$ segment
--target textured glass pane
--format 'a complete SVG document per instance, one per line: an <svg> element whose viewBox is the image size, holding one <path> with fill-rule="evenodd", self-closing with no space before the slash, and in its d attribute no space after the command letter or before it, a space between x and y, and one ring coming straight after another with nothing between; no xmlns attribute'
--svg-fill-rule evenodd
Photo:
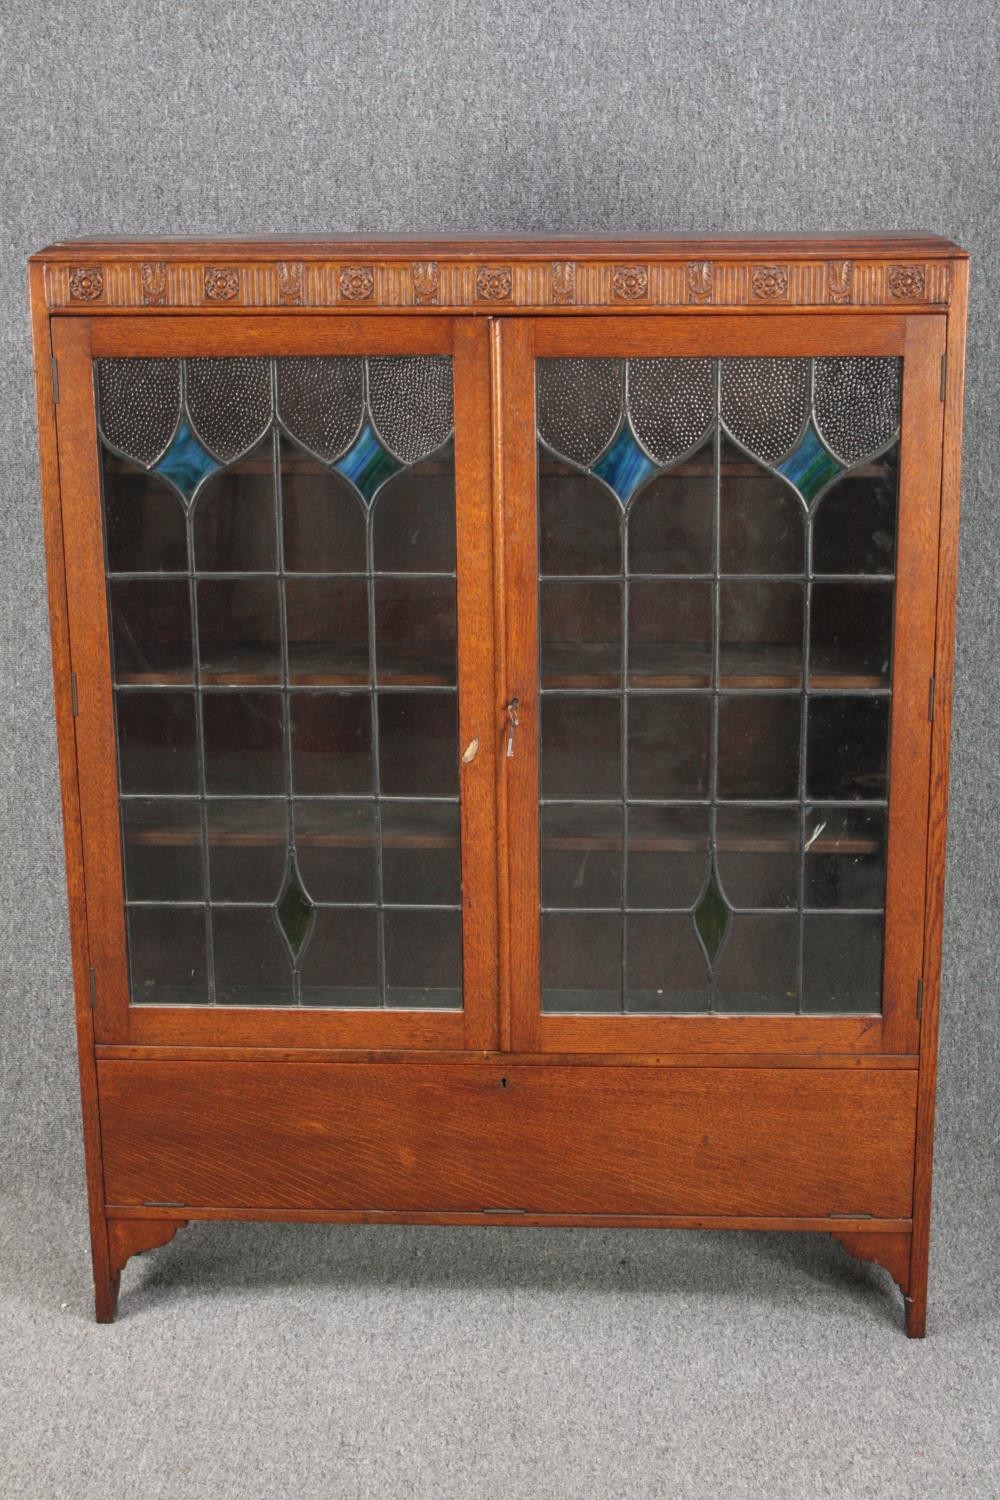
<svg viewBox="0 0 1000 1500"><path fill-rule="evenodd" d="M623 394L623 362L611 359L554 359L539 361L537 368L538 394L538 428L540 437L554 452L585 468L595 461L614 436L621 418Z"/></svg>
<svg viewBox="0 0 1000 1500"><path fill-rule="evenodd" d="M757 694L724 697L719 702L718 752L718 790L720 798L787 799L797 796L799 779L801 703L798 697Z"/></svg>
<svg viewBox="0 0 1000 1500"><path fill-rule="evenodd" d="M622 918L619 914L585 913L548 913L541 917L542 1009L549 1012L603 1012L620 1010L622 1003Z"/></svg>
<svg viewBox="0 0 1000 1500"><path fill-rule="evenodd" d="M434 458L397 474L382 489L374 509L373 526L374 565L377 572L455 572L455 562L454 448L450 445Z"/></svg>
<svg viewBox="0 0 1000 1500"><path fill-rule="evenodd" d="M199 789L196 743L195 701L193 693L128 691L115 694L121 790L128 795L138 793L168 795L183 793L197 793Z"/></svg>
<svg viewBox="0 0 1000 1500"><path fill-rule="evenodd" d="M456 911L412 910L391 909L385 912L386 1002L387 1007L426 1008L458 1008L461 1004L462 963L460 913Z"/></svg>
<svg viewBox="0 0 1000 1500"><path fill-rule="evenodd" d="M461 905L460 815L458 803L408 802L384 802L380 807L383 892L386 903L422 905Z"/></svg>
<svg viewBox="0 0 1000 1500"><path fill-rule="evenodd" d="M680 1013L705 1010L709 998L707 965L688 914L630 914L627 925L627 975L626 1009L631 1012L656 1013Z"/></svg>
<svg viewBox="0 0 1000 1500"><path fill-rule="evenodd" d="M544 697L541 704L541 774L543 796L563 798L617 797L620 793L621 775L621 705L617 699L558 694Z"/></svg>
<svg viewBox="0 0 1000 1500"><path fill-rule="evenodd" d="M541 875L542 903L544 907L593 907L618 908L621 899L623 815L620 806L595 804L560 804L543 807L541 824Z"/></svg>
<svg viewBox="0 0 1000 1500"><path fill-rule="evenodd" d="M838 799L881 799L886 795L890 703L888 697L829 696L813 699L809 706L807 768L807 792L811 797Z"/></svg>
<svg viewBox="0 0 1000 1500"><path fill-rule="evenodd" d="M115 677L116 684L192 683L194 674L189 586L186 580L148 579L112 579L109 586Z"/></svg>
<svg viewBox="0 0 1000 1500"><path fill-rule="evenodd" d="M200 438L216 457L228 462L250 448L269 426L272 414L270 361L263 357L227 357L190 359L186 363L186 404L193 424Z"/></svg>
<svg viewBox="0 0 1000 1500"><path fill-rule="evenodd" d="M108 359L95 361L100 425L103 436L110 445L128 457L144 465L151 465L166 449L177 426L180 413L180 361L166 359Z"/></svg>
<svg viewBox="0 0 1000 1500"><path fill-rule="evenodd" d="M452 368L451 358L438 356L393 356L368 359L369 404L374 424L383 442L399 460L408 465L419 463L449 439L453 425Z"/></svg>
<svg viewBox="0 0 1000 1500"><path fill-rule="evenodd" d="M292 740L292 774L294 788L297 794L353 795L371 793L373 785L371 703L367 693L336 693L303 692L291 694L290 701Z"/></svg>
<svg viewBox="0 0 1000 1500"><path fill-rule="evenodd" d="M709 444L687 461L674 467L649 482L631 504L628 523L629 567L633 574L703 573L711 571L713 564L714 499L715 491L714 445Z"/></svg>
<svg viewBox="0 0 1000 1500"><path fill-rule="evenodd" d="M122 813L126 900L131 901L199 901L203 899L203 842L200 804L196 800L172 799L130 799L123 804Z"/></svg>
<svg viewBox="0 0 1000 1500"><path fill-rule="evenodd" d="M671 693L633 696L628 705L628 787L630 796L646 798L699 798L706 795L709 786L711 731L711 702L707 696Z"/></svg>
<svg viewBox="0 0 1000 1500"><path fill-rule="evenodd" d="M885 447L895 434L899 426L901 361L895 357L826 357L815 360L814 405L817 423L825 441L844 464L853 464Z"/></svg>
<svg viewBox="0 0 1000 1500"><path fill-rule="evenodd" d="M275 493L271 440L269 437L241 462L212 476L201 489L196 503L193 526L195 565L201 572L230 571L275 571L277 564Z"/></svg>
<svg viewBox="0 0 1000 1500"><path fill-rule="evenodd" d="M378 913L373 909L320 908L317 912L313 929L300 966L302 1004L312 1006L338 1008L369 1008L381 1005L378 966Z"/></svg>
<svg viewBox="0 0 1000 1500"><path fill-rule="evenodd" d="M213 949L217 1001L225 1005L288 1005L292 999L292 966L271 907L216 907L212 913Z"/></svg>
<svg viewBox="0 0 1000 1500"><path fill-rule="evenodd" d="M179 1005L204 1003L207 987L205 912L203 907L149 906L130 906L127 911L127 923L132 996L135 1003Z"/></svg>
<svg viewBox="0 0 1000 1500"><path fill-rule="evenodd" d="M878 1012L881 1001L883 938L883 917L879 914L847 915L823 915L807 914L804 919L803 1008L806 1012L851 1013Z"/></svg>
<svg viewBox="0 0 1000 1500"><path fill-rule="evenodd" d="M360 429L363 420L364 364L362 359L351 356L334 357L301 357L281 358L276 361L277 375L278 411L284 427L303 446L326 461L332 461L347 448Z"/></svg>
<svg viewBox="0 0 1000 1500"><path fill-rule="evenodd" d="M186 572L188 565L187 537L183 506L173 489L154 475L130 465L104 451L104 493L105 523L109 572Z"/></svg>
<svg viewBox="0 0 1000 1500"><path fill-rule="evenodd" d="M658 465L665 466L696 447L713 423L715 414L715 360L705 358L633 359L627 361L627 401L630 420L638 439Z"/></svg>
<svg viewBox="0 0 1000 1500"><path fill-rule="evenodd" d="M366 567L365 512L360 499L347 481L283 437L281 445L281 496L283 527L284 566L288 572L364 572Z"/></svg>
<svg viewBox="0 0 1000 1500"><path fill-rule="evenodd" d="M717 982L716 1004L720 1012L772 1013L796 1012L798 999L798 921L795 915L755 915L736 913L731 920L731 928L716 964Z"/></svg>
<svg viewBox="0 0 1000 1500"><path fill-rule="evenodd" d="M630 908L691 908L698 899L704 883L708 860L709 818L707 808L645 805L630 805L628 816L628 869L627 900Z"/></svg>
<svg viewBox="0 0 1000 1500"><path fill-rule="evenodd" d="M288 823L285 799L208 800L207 811L211 888L213 901L238 902L271 902L275 900L282 884L287 858Z"/></svg>
<svg viewBox="0 0 1000 1500"><path fill-rule="evenodd" d="M742 447L769 463L777 463L793 449L807 419L809 408L810 363L807 359L732 358L721 361L721 416L726 428Z"/></svg>

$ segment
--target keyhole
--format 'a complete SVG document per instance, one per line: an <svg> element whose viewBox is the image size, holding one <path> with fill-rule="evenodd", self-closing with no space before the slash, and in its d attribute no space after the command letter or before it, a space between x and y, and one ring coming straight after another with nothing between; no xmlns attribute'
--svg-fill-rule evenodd
<svg viewBox="0 0 1000 1500"><path fill-rule="evenodd" d="M500 1087L505 1089L508 1085L508 1079L505 1077L500 1079Z"/></svg>

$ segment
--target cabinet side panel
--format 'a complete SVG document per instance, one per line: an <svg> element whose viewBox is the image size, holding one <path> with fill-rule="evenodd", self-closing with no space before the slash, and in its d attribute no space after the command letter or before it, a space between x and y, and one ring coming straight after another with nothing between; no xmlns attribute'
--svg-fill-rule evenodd
<svg viewBox="0 0 1000 1500"><path fill-rule="evenodd" d="M110 1061L99 1064L108 1199L118 1208L153 1203L182 1207L186 1218L203 1208L227 1208L252 1219L255 1209L634 1214L905 1218L910 1215L916 1083L913 1071L579 1068L569 1067L272 1063L174 1063Z"/></svg>

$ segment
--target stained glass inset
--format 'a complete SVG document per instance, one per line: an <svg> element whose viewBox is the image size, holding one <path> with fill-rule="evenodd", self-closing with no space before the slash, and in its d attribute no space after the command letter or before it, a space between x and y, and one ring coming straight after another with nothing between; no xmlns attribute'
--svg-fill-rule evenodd
<svg viewBox="0 0 1000 1500"><path fill-rule="evenodd" d="M366 422L352 446L334 465L335 469L354 484L369 505L382 484L404 466L384 448L370 423Z"/></svg>
<svg viewBox="0 0 1000 1500"><path fill-rule="evenodd" d="M155 467L154 471L170 481L190 503L201 482L221 466L206 450L186 421L180 424L169 447Z"/></svg>
<svg viewBox="0 0 1000 1500"><path fill-rule="evenodd" d="M843 471L842 467L824 446L814 426L810 423L797 446L789 456L777 466L777 470L795 486L809 505L818 493Z"/></svg>
<svg viewBox="0 0 1000 1500"><path fill-rule="evenodd" d="M656 472L656 465L638 444L628 424L624 424L610 447L592 468L592 472L606 483L616 494L623 505L628 503L634 493L646 479Z"/></svg>

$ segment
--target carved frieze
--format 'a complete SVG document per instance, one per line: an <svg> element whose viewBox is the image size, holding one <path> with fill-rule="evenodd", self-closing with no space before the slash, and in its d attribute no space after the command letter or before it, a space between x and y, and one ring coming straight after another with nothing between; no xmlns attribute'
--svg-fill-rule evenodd
<svg viewBox="0 0 1000 1500"><path fill-rule="evenodd" d="M231 267L212 267L206 269L204 275L204 290L206 299L213 302L227 302L235 300L238 296L240 287L239 271Z"/></svg>
<svg viewBox="0 0 1000 1500"><path fill-rule="evenodd" d="M345 266L341 268L338 285L340 298L351 303L372 300L375 284L373 267L367 266Z"/></svg>
<svg viewBox="0 0 1000 1500"><path fill-rule="evenodd" d="M494 302L511 301L513 286L513 275L510 267L502 266L484 266L478 270L476 280L476 295L479 300Z"/></svg>
<svg viewBox="0 0 1000 1500"><path fill-rule="evenodd" d="M72 270L69 281L70 298L77 301L92 302L101 298L104 288L104 279L102 271L95 267L77 267Z"/></svg>
<svg viewBox="0 0 1000 1500"><path fill-rule="evenodd" d="M774 302L787 300L788 290L788 269L783 265L755 265L752 274L751 289L753 298L761 301Z"/></svg>
<svg viewBox="0 0 1000 1500"><path fill-rule="evenodd" d="M428 306L437 304L439 297L440 276L437 262L431 261L413 262L412 269L413 295L415 305Z"/></svg>
<svg viewBox="0 0 1000 1500"><path fill-rule="evenodd" d="M642 300L647 297L649 275L647 267L642 265L616 265L613 270L612 283L612 292L615 299L630 302Z"/></svg>

